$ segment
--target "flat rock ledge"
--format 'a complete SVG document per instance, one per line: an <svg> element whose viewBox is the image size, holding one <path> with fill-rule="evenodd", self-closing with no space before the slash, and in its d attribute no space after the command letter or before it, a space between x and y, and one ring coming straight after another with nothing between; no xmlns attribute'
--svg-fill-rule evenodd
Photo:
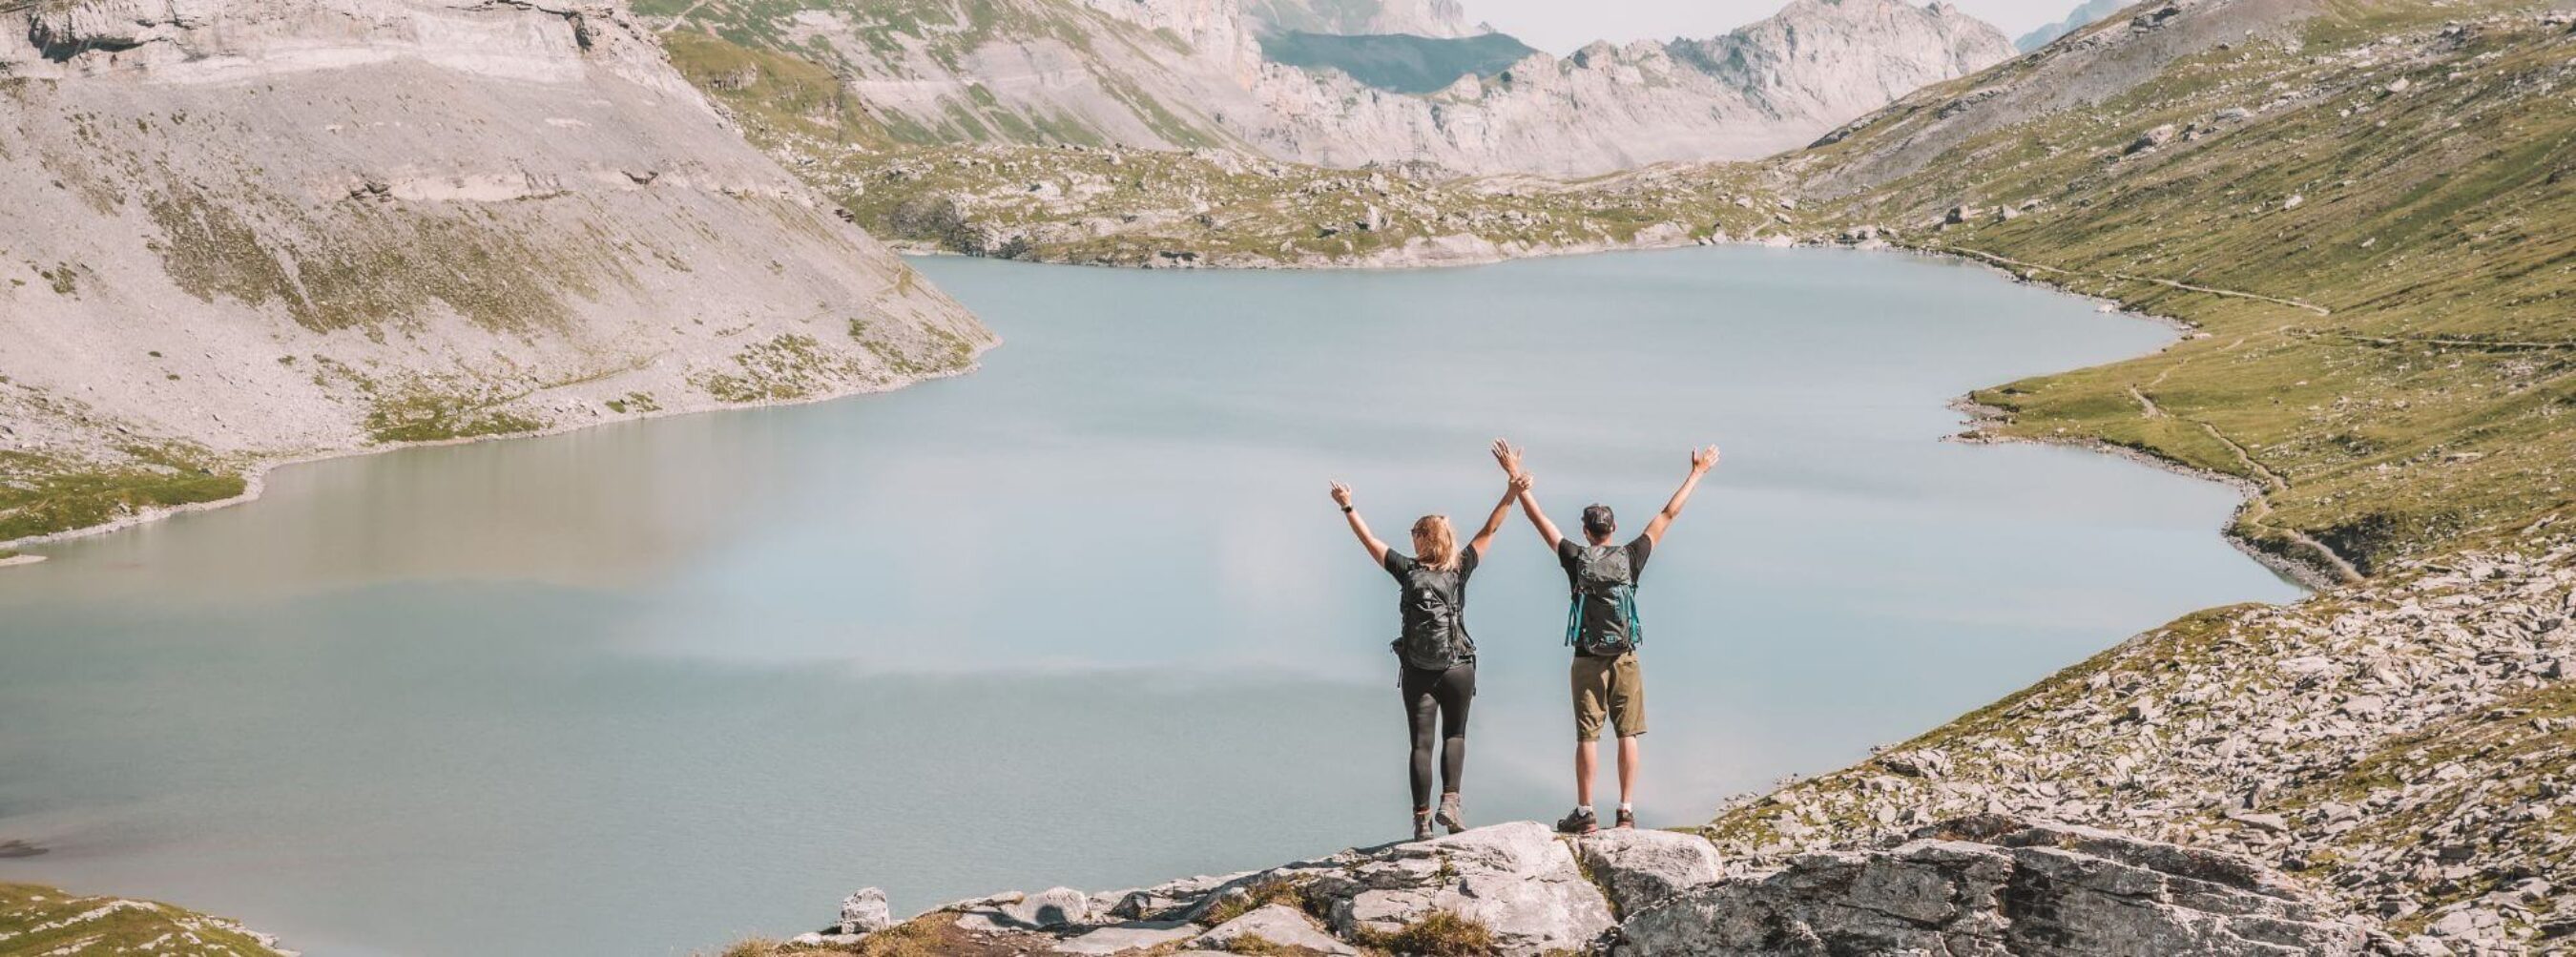
<svg viewBox="0 0 2576 957"><path fill-rule="evenodd" d="M886 918L873 888L849 899L841 922L796 943L855 947L872 934L904 934L942 953L1083 955L1233 953L1354 955L1365 953L1548 955L2062 955L2358 955L2366 938L2361 924L2325 915L2301 887L2243 856L2133 838L2098 829L1981 815L1935 824L1884 846L1804 854L1767 873L1731 873L1710 842L1695 834L1633 829L1569 839L1534 821L1498 824L1432 840L1356 849L1266 870L1104 893L1057 888L956 902L896 925Z"/></svg>

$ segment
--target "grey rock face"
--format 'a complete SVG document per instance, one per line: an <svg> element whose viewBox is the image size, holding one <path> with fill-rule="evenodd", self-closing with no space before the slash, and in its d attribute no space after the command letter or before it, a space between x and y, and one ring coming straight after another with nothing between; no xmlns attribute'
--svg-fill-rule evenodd
<svg viewBox="0 0 2576 957"><path fill-rule="evenodd" d="M1153 948L1190 938L1199 933L1198 926L1177 922L1160 923L1135 923L1105 926L1081 932L1055 945L1052 950L1058 953L1086 955L1106 955Z"/></svg>
<svg viewBox="0 0 2576 957"><path fill-rule="evenodd" d="M1358 955L1358 950L1318 928L1307 915L1293 908L1275 904L1261 907L1216 927L1188 942L1189 947L1215 951L1225 951L1252 938L1275 945L1298 948L1331 955Z"/></svg>
<svg viewBox="0 0 2576 957"><path fill-rule="evenodd" d="M1621 914L1633 914L1684 891L1718 881L1722 862L1712 843L1698 835L1649 830L1609 829L1577 839L1572 843L1581 862Z"/></svg>
<svg viewBox="0 0 2576 957"><path fill-rule="evenodd" d="M2336 955L2361 953L2362 932L2355 926L2323 919L2279 877L2241 857L2118 836L2089 828L2033 824L1981 816L1929 827L1892 850L1823 852L1800 856L1770 877L1709 885L1638 913L1622 926L1622 955L1921 953L1961 955L2048 954Z"/></svg>
<svg viewBox="0 0 2576 957"><path fill-rule="evenodd" d="M2361 926L2323 918L2298 886L2244 857L2123 836L2098 829L1981 815L1928 827L1882 847L1805 853L1774 872L1722 878L1717 853L1697 835L1627 830L1568 840L1535 822L1505 823L1434 840L1354 850L1227 879L1195 878L1128 892L1088 896L1066 888L969 900L941 909L980 946L996 952L1114 955L1177 947L1184 953L1241 952L1262 942L1300 952L1352 956L1434 913L1449 913L1490 930L1496 953L1521 957L1560 952L1630 955L1814 955L1873 954L2260 957L2357 955L2364 941ZM2484 909L2465 909L2434 924L2418 952L2474 941L2495 920ZM1264 901L1219 924L1211 915L1220 901ZM1146 920L1133 916L1147 900L1169 904ZM1611 917L1612 898L1628 913L1623 924ZM2531 895L2547 894L2547 881L2524 888Z"/></svg>

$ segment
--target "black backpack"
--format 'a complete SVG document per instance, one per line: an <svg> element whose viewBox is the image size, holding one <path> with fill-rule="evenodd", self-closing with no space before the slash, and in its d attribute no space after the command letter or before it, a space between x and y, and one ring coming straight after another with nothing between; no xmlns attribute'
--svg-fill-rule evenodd
<svg viewBox="0 0 2576 957"><path fill-rule="evenodd" d="M1474 646L1463 626L1461 592L1464 577L1458 567L1438 571L1418 561L1408 566L1402 577L1401 612L1404 626L1400 637L1391 646L1406 664L1417 669L1444 671L1473 656Z"/></svg>
<svg viewBox="0 0 2576 957"><path fill-rule="evenodd" d="M1627 547L1615 545L1594 545L1581 548L1571 578L1572 591L1566 629L1566 645L1579 648L1587 655L1610 657L1627 652L1642 644L1644 635L1636 607L1634 573ZM1608 626L1613 623L1625 624L1624 638L1613 637Z"/></svg>

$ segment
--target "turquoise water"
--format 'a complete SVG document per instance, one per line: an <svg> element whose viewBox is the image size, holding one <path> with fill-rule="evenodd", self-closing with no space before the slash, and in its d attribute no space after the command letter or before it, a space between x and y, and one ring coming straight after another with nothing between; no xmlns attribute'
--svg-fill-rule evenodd
<svg viewBox="0 0 2576 957"><path fill-rule="evenodd" d="M1723 795L1850 762L2190 609L2296 594L2215 534L2236 500L2229 489L2070 449L1940 443L1959 423L1944 401L1975 386L2152 351L2172 333L1970 268L1886 254L1719 248L1388 273L1133 272L937 259L919 265L1008 339L976 374L873 397L614 425L542 439L411 450L280 469L260 502L39 550L53 560L0 573L0 835L51 849L0 863L0 878L165 898L244 918L313 955L669 955L819 926L850 889L882 884L902 911L1002 888L1117 886L1248 867L1401 836L1406 824L1402 715L1393 688L1394 589L1344 531L1325 484L1344 479L1384 534L1431 510L1472 526L1502 491L1483 444L1504 433L1526 444L1543 499L1564 525L1596 498L1641 524L1682 475L1693 443L1719 442L1726 457L1655 555L1642 588L1651 725L1641 811L1649 825L1698 822ZM1478 575L1468 619L1484 650L1468 773L1472 819L1552 818L1569 804L1561 574L1516 518Z"/></svg>

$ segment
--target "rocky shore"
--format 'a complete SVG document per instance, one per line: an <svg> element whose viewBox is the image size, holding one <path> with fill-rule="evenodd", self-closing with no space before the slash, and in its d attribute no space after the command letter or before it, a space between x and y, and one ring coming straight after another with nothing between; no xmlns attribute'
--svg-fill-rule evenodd
<svg viewBox="0 0 2576 957"><path fill-rule="evenodd" d="M2430 955L2576 952L2576 787L2576 686L2567 681L2576 652L2576 547L2543 523L2503 546L2396 566L2372 581L2289 606L2243 606L2209 611L2135 638L2021 693L1846 770L1788 786L1727 811L1709 829L1729 859L1774 862L1816 849L1882 840L1947 816L1985 812L2046 818L2243 854L2296 875L2339 909L2368 917L2381 951Z"/></svg>
<svg viewBox="0 0 2576 957"><path fill-rule="evenodd" d="M749 943L735 952L1115 954L1471 954L1536 955L2065 954L2335 955L2361 953L2364 928L2332 917L2298 886L2246 857L2130 838L2094 829L1977 815L1936 824L1867 847L1799 855L1761 869L1727 861L1709 839L1692 833L1630 829L1569 838L1533 822L1505 823L1427 841L1353 850L1257 872L1098 894L1059 888L958 902L896 924L881 893L866 890L845 901L841 922L783 944Z"/></svg>

